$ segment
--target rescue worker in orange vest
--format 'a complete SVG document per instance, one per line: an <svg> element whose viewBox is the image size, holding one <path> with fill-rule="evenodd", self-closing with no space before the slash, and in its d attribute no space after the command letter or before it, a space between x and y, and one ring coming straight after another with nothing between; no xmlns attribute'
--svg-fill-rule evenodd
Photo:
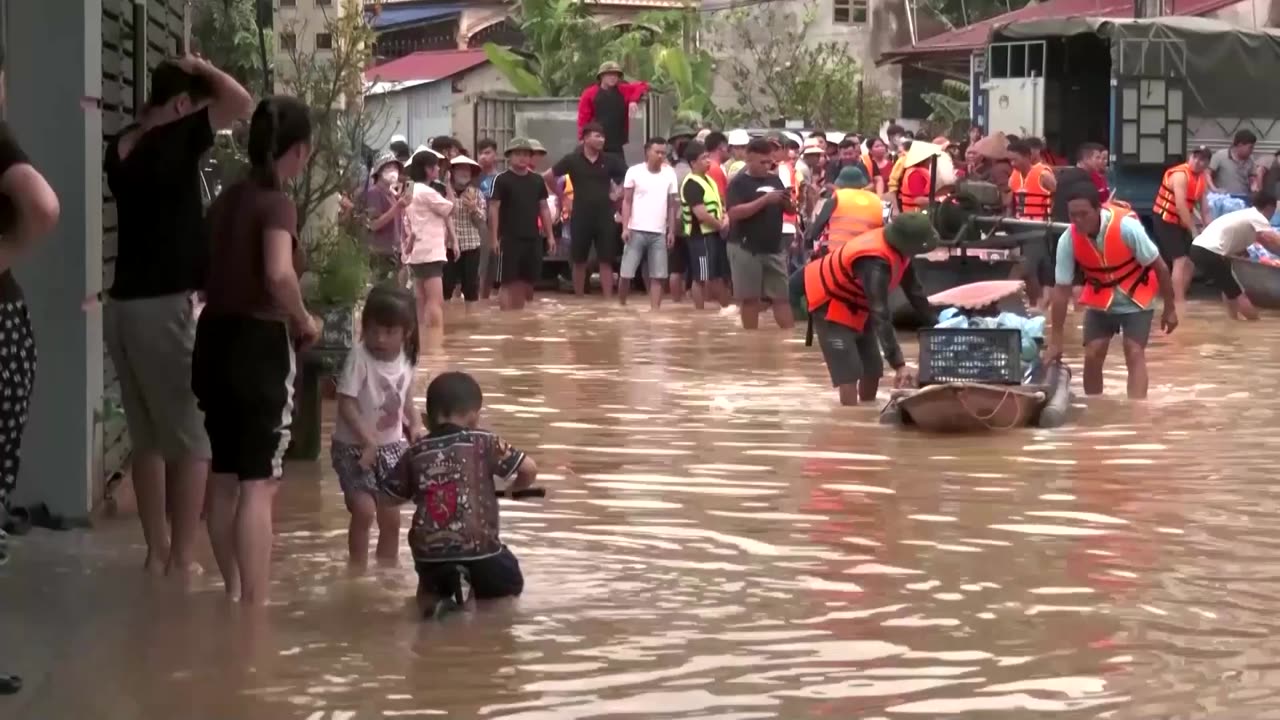
<svg viewBox="0 0 1280 720"><path fill-rule="evenodd" d="M911 259L936 247L939 238L926 215L919 213L904 213L885 227L873 230L845 243L838 249L812 261L801 271L792 275L790 293L795 300L802 300L810 313L828 371L842 405L850 406L875 400L883 368L880 352L895 371L894 387L906 387L915 383L896 338L889 307L890 292L901 286L912 306L931 326L937 319L911 267Z"/></svg>
<svg viewBox="0 0 1280 720"><path fill-rule="evenodd" d="M902 212L923 211L928 209L931 201L930 193L933 189L935 199L943 199L946 194L945 188L947 184L941 180L933 187L931 168L934 155L938 155L941 163L950 142L944 137L936 137L931 144L920 145L924 148L930 148L930 152L920 153L912 153L911 148L919 144L913 141L904 152L901 161L905 168L897 188L899 203Z"/></svg>
<svg viewBox="0 0 1280 720"><path fill-rule="evenodd" d="M1188 256L1193 240L1211 220L1207 198L1209 182L1208 167L1212 154L1206 147L1201 146L1191 153L1187 161L1166 170L1153 205L1153 228L1162 257L1171 267L1175 279L1173 290L1178 307L1182 307L1194 270Z"/></svg>
<svg viewBox="0 0 1280 720"><path fill-rule="evenodd" d="M1010 143L1008 148L1013 169L1009 181L1010 195L1009 212L1016 218L1036 220L1049 220L1051 212L1053 192L1056 188L1056 179L1050 167L1035 160L1036 153L1027 141L1018 140Z"/></svg>
<svg viewBox="0 0 1280 720"><path fill-rule="evenodd" d="M835 183L835 190L832 196L825 200L813 222L807 228L805 234L805 246L817 248L820 254L824 245L827 252L833 252L847 242L871 230L883 227L883 205L878 195L866 189L869 180L859 166L848 166L841 169ZM819 242L825 231L826 237L825 242Z"/></svg>
<svg viewBox="0 0 1280 720"><path fill-rule="evenodd" d="M1063 333L1077 267L1084 275L1084 284L1078 303L1085 308L1083 323L1084 359L1083 386L1087 395L1100 395L1103 390L1103 367L1113 336L1121 333L1128 376L1127 388L1130 399L1145 399L1149 387L1145 351L1153 322L1155 297L1158 293L1163 301L1161 328L1170 334L1178 324L1169 269L1136 215L1124 208L1101 205L1093 186L1082 186L1068 198L1068 213L1071 224L1059 239L1056 252L1055 285L1052 291L1050 340L1045 352L1046 364L1062 359Z"/></svg>

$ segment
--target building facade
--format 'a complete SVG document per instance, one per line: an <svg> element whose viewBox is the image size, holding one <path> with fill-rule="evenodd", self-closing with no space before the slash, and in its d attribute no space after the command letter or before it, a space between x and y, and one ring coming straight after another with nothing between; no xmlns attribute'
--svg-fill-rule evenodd
<svg viewBox="0 0 1280 720"><path fill-rule="evenodd" d="M105 479L124 465L128 454L128 440L118 406L118 387L103 345L101 307L84 301L110 285L115 248L115 207L101 176L104 140L132 121L137 97L145 97L145 74L159 61L183 48L188 13L186 0L63 0L56 2L0 0L1 33L6 50L7 120L17 139L60 197L61 219L55 231L22 259L15 270L31 311L39 358L29 424L24 438L22 468L15 503L46 502L54 513L84 518L102 495ZM136 67L144 70L141 87L135 83Z"/></svg>

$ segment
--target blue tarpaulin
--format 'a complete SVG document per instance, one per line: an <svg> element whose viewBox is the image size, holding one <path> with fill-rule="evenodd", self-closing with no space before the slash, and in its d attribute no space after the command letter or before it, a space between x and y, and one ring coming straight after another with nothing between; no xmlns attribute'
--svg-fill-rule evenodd
<svg viewBox="0 0 1280 720"><path fill-rule="evenodd" d="M371 27L376 30L384 30L400 26L446 19L459 14L462 10L462 5L431 5L408 7L391 6L383 4L379 13L371 18Z"/></svg>

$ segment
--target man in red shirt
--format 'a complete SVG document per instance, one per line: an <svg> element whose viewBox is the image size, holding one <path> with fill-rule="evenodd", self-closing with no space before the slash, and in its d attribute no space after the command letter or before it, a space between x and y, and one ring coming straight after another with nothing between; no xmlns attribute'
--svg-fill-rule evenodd
<svg viewBox="0 0 1280 720"><path fill-rule="evenodd" d="M601 66L597 76L597 83L585 88L580 97L578 112L578 134L581 139L585 127L594 121L604 128L605 143L603 152L622 158L624 149L629 137L629 119L650 87L645 81L623 82L622 66L615 62L605 62Z"/></svg>
<svg viewBox="0 0 1280 720"><path fill-rule="evenodd" d="M704 142L704 146L710 157L710 167L707 174L718 186L722 200L727 197L727 189L728 181L727 176L723 169L722 164L729 159L729 148L726 135L718 130L708 133Z"/></svg>

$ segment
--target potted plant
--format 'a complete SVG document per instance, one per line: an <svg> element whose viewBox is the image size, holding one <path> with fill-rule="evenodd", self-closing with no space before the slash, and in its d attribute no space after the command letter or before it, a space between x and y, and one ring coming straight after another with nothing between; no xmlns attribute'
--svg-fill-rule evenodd
<svg viewBox="0 0 1280 720"><path fill-rule="evenodd" d="M322 333L316 344L299 357L295 377L295 404L288 458L298 460L314 460L319 457L321 442L321 381L339 373L349 351L357 340L356 310L369 282L368 256L353 219L340 219L334 223L310 230L307 234L307 271L303 277L303 290L308 309L322 320Z"/></svg>

